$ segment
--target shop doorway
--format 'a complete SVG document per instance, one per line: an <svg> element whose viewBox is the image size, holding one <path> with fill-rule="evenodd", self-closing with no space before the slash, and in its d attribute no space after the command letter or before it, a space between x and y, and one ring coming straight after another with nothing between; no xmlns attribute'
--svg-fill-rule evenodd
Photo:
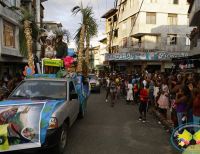
<svg viewBox="0 0 200 154"><path fill-rule="evenodd" d="M132 73L137 74L137 73L141 73L142 69L142 66L140 65L132 65Z"/></svg>
<svg viewBox="0 0 200 154"><path fill-rule="evenodd" d="M146 68L149 73L154 73L158 71L161 71L161 65L147 65L147 68Z"/></svg>

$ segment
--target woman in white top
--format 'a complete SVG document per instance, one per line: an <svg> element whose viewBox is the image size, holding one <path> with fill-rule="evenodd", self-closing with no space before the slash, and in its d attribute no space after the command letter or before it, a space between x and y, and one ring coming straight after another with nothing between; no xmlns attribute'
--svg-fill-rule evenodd
<svg viewBox="0 0 200 154"><path fill-rule="evenodd" d="M132 81L130 80L128 85L127 92L127 102L133 101L133 88Z"/></svg>

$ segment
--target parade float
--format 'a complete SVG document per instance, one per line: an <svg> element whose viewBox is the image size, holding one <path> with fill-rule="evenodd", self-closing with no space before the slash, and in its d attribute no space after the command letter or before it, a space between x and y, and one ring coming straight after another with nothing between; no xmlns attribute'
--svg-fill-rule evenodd
<svg viewBox="0 0 200 154"><path fill-rule="evenodd" d="M43 42L45 46L45 57L41 59L41 63L34 64L32 52L29 52L29 63L25 68L23 73L26 79L18 86L10 96L8 100L0 101L0 152L13 151L25 149L39 148L46 145L47 139L51 138L49 142L53 140L57 141L56 146L58 143L58 153L62 153L65 146L63 146L62 141L58 141L54 138L63 138L62 136L67 129L67 125L71 126L71 119L66 126L67 112L71 112L65 104L73 104L73 98L76 98L76 93L79 104L79 116L83 118L85 113L87 104L87 100L89 96L89 86L87 81L87 77L82 75L82 73L77 71L77 65L78 61L75 57L75 53L68 53L65 49L63 58L57 58L56 55L57 54L52 45L52 40L55 38L51 36L45 36L47 39ZM48 87L42 90L46 86L41 86L48 81L52 81L53 83L57 81L62 81L64 86L66 82L66 86L67 92L66 97L56 98L50 99L50 94L40 96L40 93L43 93L45 91L51 90L51 92L57 92L62 93L61 89L54 88L54 84L44 84ZM54 131L55 126L60 132L52 137L48 137L49 131ZM34 81L34 83L30 88L30 89L23 85L25 81ZM70 84L72 81L75 88L75 93L71 94ZM31 40L28 34L27 39L27 44L30 45L32 44ZM34 92L34 85L38 85L36 86L36 92ZM32 51L32 48L28 46L28 50ZM72 103L65 103L69 101L72 101ZM26 89L24 93L22 91ZM77 116L75 115L72 119ZM34 72L38 72L37 74ZM39 98L35 99L32 98Z"/></svg>

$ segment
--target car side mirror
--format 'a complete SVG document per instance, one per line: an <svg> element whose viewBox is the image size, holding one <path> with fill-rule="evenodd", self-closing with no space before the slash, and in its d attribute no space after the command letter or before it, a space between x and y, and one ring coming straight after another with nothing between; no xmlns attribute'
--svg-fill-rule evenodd
<svg viewBox="0 0 200 154"><path fill-rule="evenodd" d="M78 94L76 93L71 93L70 96L70 100L77 99L78 99Z"/></svg>

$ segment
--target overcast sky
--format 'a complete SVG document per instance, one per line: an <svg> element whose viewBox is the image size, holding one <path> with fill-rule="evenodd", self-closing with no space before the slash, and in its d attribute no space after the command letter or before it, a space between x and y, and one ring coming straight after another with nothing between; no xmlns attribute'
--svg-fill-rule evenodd
<svg viewBox="0 0 200 154"><path fill-rule="evenodd" d="M76 16L73 16L71 11L74 6L79 5L80 5L81 1L81 0L49 0L43 3L45 8L45 16L44 20L49 21L58 21L62 23L64 28L68 29L70 32L73 38L76 31L79 26L79 24L81 21L81 17L80 15ZM96 17L99 27L99 33L98 38L94 39L93 42L93 46L95 45L94 42L95 42L102 38L104 36L102 36L105 31L105 24L104 19L99 18L110 9L114 7L114 0L82 0L84 7L85 6L92 6L94 11L95 19ZM73 43L71 43L71 46L73 46Z"/></svg>

